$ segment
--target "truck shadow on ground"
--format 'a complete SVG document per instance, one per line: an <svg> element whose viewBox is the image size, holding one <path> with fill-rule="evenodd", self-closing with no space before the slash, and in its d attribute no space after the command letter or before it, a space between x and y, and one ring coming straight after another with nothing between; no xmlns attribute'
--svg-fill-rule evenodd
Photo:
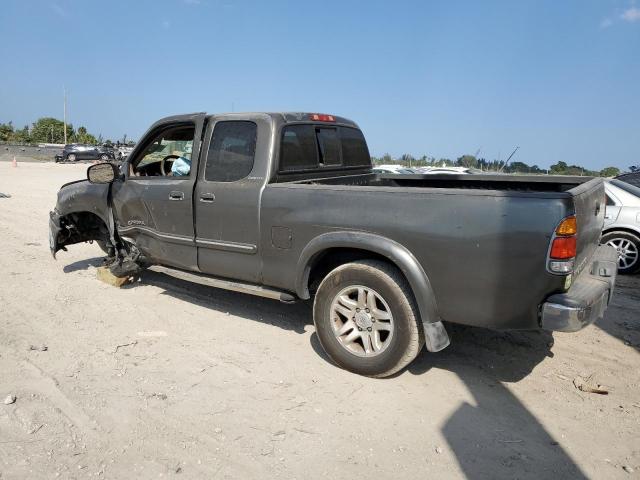
<svg viewBox="0 0 640 480"><path fill-rule="evenodd" d="M467 479L518 478L522 479L559 478L586 479L585 475L563 448L560 441L552 436L528 409L504 384L517 382L525 378L544 358L552 356L553 336L547 332L498 332L477 328L448 326L452 330L452 343L446 350L434 354L424 350L408 368L408 374L420 376L432 369L444 369L456 374L464 383L474 398L475 405L464 402L444 424L442 431L450 449ZM314 333L311 338L311 344L318 355L330 362ZM404 371L396 376L408 375Z"/></svg>
<svg viewBox="0 0 640 480"><path fill-rule="evenodd" d="M553 438L535 417L503 383L518 382L530 374L535 367L547 357L552 356L553 336L547 332L498 332L477 328L455 326L452 330L452 345L436 355L425 351L407 368L410 374L423 375L433 368L446 369L458 375L474 397L476 406L464 402L445 423L442 430L450 448L467 478L472 479L516 478L587 478L566 452L558 440ZM163 294L207 308L301 333L307 325L312 324L312 302L302 302L292 305L199 285L177 279L157 272L147 271L142 276L141 283L162 288ZM332 364L314 333L311 337L311 346L319 357Z"/></svg>
<svg viewBox="0 0 640 480"><path fill-rule="evenodd" d="M527 408L504 384L522 381L545 357L552 356L553 336L547 332L498 332L476 328L456 327L453 333L452 344L444 351L434 354L424 351L409 368L409 372L415 375L421 375L433 368L445 369L454 373L462 380L475 400L475 405L464 402L444 424L442 432L466 477L472 479L517 478L563 478L582 479L587 478L563 448L560 441L554 438Z"/></svg>
<svg viewBox="0 0 640 480"><path fill-rule="evenodd" d="M91 268L102 266L104 262L104 257L95 257L93 258L80 260L66 265L62 268L64 273L70 273L83 270L88 270Z"/></svg>
<svg viewBox="0 0 640 480"><path fill-rule="evenodd" d="M141 284L155 286L163 289L162 294L206 308L251 320L271 325L301 334L305 332L305 326L313 323L311 302L302 301L292 304L285 304L275 300L258 297L197 284L152 271L144 271L140 280ZM140 283L134 283L122 288L135 288Z"/></svg>
<svg viewBox="0 0 640 480"><path fill-rule="evenodd" d="M457 326L451 329L452 343L446 350L435 354L423 351L408 368L408 374L423 375L433 368L451 371L461 379L475 400L475 406L464 402L443 425L442 432L461 469L468 479L523 478L562 478L583 479L587 478L567 453L559 440L554 438L527 408L504 384L521 381L546 357L552 356L553 336L547 332L498 332L477 328ZM290 306L271 300L194 284L152 271L145 271L139 282L124 288L134 288L138 285L150 285L163 289L162 294L206 308L304 334L306 325L312 324L312 302L299 302ZM331 363L314 333L310 340L314 351L324 360ZM73 271L91 267L98 258L69 265Z"/></svg>

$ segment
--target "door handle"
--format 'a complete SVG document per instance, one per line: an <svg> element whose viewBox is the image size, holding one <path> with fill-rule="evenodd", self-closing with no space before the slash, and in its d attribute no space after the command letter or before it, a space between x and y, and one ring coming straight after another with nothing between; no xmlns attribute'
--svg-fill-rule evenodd
<svg viewBox="0 0 640 480"><path fill-rule="evenodd" d="M201 202L210 203L214 202L215 198L215 195L212 193L203 193L202 195L201 193L200 200Z"/></svg>
<svg viewBox="0 0 640 480"><path fill-rule="evenodd" d="M184 193L179 191L171 191L169 195L169 200L177 200L175 201L183 200L184 198Z"/></svg>

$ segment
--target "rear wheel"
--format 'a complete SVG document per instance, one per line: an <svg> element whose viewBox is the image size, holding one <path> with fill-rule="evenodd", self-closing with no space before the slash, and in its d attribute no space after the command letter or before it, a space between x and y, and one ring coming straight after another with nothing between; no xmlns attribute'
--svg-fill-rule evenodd
<svg viewBox="0 0 640 480"><path fill-rule="evenodd" d="M419 317L412 292L406 280L397 268L384 262L375 260L364 260L343 265L330 272L322 281L315 296L314 307L314 321L320 342L326 352L336 364L352 372L373 377L384 377L394 374L410 363L418 354L424 343L423 333L418 321Z"/></svg>
<svg viewBox="0 0 640 480"><path fill-rule="evenodd" d="M609 245L616 249L618 256L618 272L622 274L630 274L640 270L640 237L628 232L620 231L613 231L603 235L601 243Z"/></svg>

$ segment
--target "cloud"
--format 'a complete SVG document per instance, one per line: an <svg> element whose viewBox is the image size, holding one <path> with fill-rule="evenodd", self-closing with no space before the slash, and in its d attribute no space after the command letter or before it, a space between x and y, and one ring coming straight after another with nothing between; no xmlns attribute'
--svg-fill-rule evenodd
<svg viewBox="0 0 640 480"><path fill-rule="evenodd" d="M631 23L640 21L640 8L633 6L623 12L619 17L623 20Z"/></svg>
<svg viewBox="0 0 640 480"><path fill-rule="evenodd" d="M610 18L606 18L602 20L599 27L603 29L611 27L613 25L613 21Z"/></svg>
<svg viewBox="0 0 640 480"><path fill-rule="evenodd" d="M54 3L50 5L54 12L59 16L63 18L69 17L68 16L68 12L59 5L56 3Z"/></svg>

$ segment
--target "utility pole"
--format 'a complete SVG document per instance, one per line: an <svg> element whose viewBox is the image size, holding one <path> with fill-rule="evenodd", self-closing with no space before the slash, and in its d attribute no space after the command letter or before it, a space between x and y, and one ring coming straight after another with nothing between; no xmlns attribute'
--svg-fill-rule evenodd
<svg viewBox="0 0 640 480"><path fill-rule="evenodd" d="M66 89L63 85L64 98L63 113L63 119L64 139L64 143L66 146L67 142L67 130L66 125L67 127L66 116L66 106L67 100Z"/></svg>

